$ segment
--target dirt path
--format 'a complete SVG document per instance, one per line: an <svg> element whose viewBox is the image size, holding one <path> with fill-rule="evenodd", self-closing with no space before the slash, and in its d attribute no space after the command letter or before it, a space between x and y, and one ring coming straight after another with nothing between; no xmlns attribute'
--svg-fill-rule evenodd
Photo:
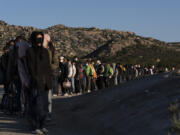
<svg viewBox="0 0 180 135"><path fill-rule="evenodd" d="M172 77L169 73L150 77L140 80L136 80L111 89L107 89L80 96L69 98L70 99L58 98L54 99L53 104L53 121L49 124L48 128L50 132L49 135L144 135L163 135L168 133L168 128L170 125L168 118L168 113L167 109L170 102L175 99L179 97L178 91L180 88L180 79ZM0 112L0 135L28 135L27 129L27 125L25 121L10 117L4 116Z"/></svg>

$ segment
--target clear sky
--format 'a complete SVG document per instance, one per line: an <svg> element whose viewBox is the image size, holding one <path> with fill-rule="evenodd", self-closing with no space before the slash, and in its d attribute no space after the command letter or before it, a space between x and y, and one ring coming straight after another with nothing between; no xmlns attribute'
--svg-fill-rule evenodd
<svg viewBox="0 0 180 135"><path fill-rule="evenodd" d="M153 37L164 41L173 42L180 41L180 16L179 18L180 10L180 0L0 0L0 20L5 21L10 24L26 26L34 26L40 28L46 28L53 25L59 24L63 24L67 26L76 27L95 27L113 29L118 30L131 31L136 33L136 34L148 37Z"/></svg>

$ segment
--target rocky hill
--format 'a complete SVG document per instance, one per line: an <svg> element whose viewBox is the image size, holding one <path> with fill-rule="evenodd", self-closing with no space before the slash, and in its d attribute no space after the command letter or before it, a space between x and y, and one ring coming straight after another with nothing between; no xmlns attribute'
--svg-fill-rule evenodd
<svg viewBox="0 0 180 135"><path fill-rule="evenodd" d="M111 59L119 57L122 52L122 50L128 47L133 48L134 46L137 50L137 46L141 45L140 49L142 46L146 48L150 48L153 46L165 48L164 47L172 48L177 49L173 46L180 46L176 44L176 43L172 45L162 41L157 40L153 38L148 38L139 36L132 32L117 31L113 30L105 29L99 29L94 27L90 28L77 28L67 27L63 25L55 25L55 26L44 29L40 29L31 27L24 27L20 26L10 25L3 21L0 21L0 50L5 45L7 41L14 38L19 35L24 35L28 39L33 30L40 30L46 33L50 34L51 37L54 44L59 55L62 55L70 57L76 56L83 57L93 57L107 59L105 58ZM148 53L143 51L143 55L147 54ZM147 52L150 53L152 52Z"/></svg>
<svg viewBox="0 0 180 135"><path fill-rule="evenodd" d="M103 30L96 28L75 28L67 27L63 25L55 25L55 26L47 28L42 30L43 31L50 34L58 52L63 54L62 55L74 56L77 55L84 56L96 50L100 47L108 43L112 43L109 46L111 50L109 51L114 54L115 50L120 50L124 47L125 47L138 44L150 45L154 44L161 45L163 45L167 43L156 40L152 38L146 38L138 36L134 33L132 32L128 32L111 30L107 30L107 29ZM31 32L35 30L39 30L37 28L29 27L25 27L12 25L8 25L5 21L0 21L0 37L1 47L9 40L16 37L17 36L23 34L27 38L28 38Z"/></svg>

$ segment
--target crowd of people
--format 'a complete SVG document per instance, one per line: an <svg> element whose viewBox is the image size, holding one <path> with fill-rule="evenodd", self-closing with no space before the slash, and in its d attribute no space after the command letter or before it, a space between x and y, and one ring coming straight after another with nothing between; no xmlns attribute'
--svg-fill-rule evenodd
<svg viewBox="0 0 180 135"><path fill-rule="evenodd" d="M78 95L111 87L132 80L150 75L156 74L158 72L154 65L148 66L141 66L140 64L134 65L124 65L117 63L104 63L99 60L94 61L91 59L85 60L81 60L77 57L72 59L68 59L63 56L58 56L56 53L55 48L53 44L49 35L38 31L34 31L31 35L29 39L25 39L23 36L19 36L14 40L9 41L3 49L3 54L0 60L0 81L4 86L4 93L1 104L1 109L6 113L15 113L20 117L24 115L27 116L28 121L31 128L34 134L45 134L49 132L45 127L47 122L51 120L52 116L52 96L65 96L69 97L73 95Z"/></svg>

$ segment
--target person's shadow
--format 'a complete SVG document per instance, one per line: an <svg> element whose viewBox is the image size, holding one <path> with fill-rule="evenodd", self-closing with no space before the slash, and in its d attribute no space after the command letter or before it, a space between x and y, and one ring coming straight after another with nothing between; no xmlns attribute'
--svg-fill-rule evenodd
<svg viewBox="0 0 180 135"><path fill-rule="evenodd" d="M29 129L27 127L27 121L23 118L24 119L16 118L18 117L13 115L9 115L2 113L0 110L0 135L5 135L6 133L6 135L10 134L17 135L15 134L20 135L29 135L31 134Z"/></svg>

